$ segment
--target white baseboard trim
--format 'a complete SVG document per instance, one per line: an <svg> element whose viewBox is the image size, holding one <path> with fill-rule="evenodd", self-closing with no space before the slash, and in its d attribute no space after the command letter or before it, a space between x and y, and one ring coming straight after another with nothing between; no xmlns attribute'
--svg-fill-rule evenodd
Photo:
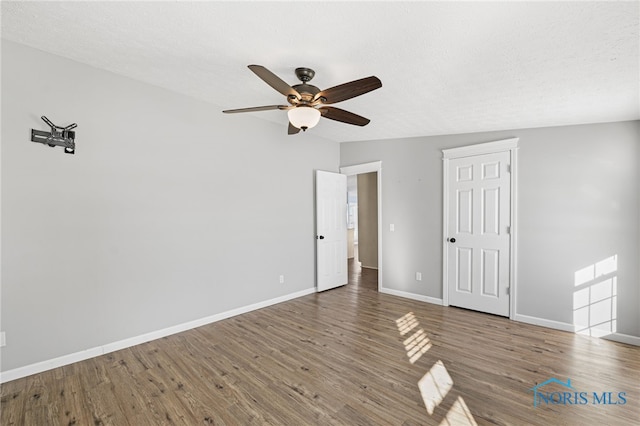
<svg viewBox="0 0 640 426"><path fill-rule="evenodd" d="M438 305L442 306L443 304L442 299L411 293L393 289L385 288L380 288L378 292L401 297L411 299Z"/></svg>
<svg viewBox="0 0 640 426"><path fill-rule="evenodd" d="M636 346L640 346L640 337L619 333L615 333L601 337L604 339L618 342Z"/></svg>
<svg viewBox="0 0 640 426"><path fill-rule="evenodd" d="M0 383L4 383L31 375L74 363L102 355L104 354L102 347L96 347L62 356L6 371L0 373Z"/></svg>
<svg viewBox="0 0 640 426"><path fill-rule="evenodd" d="M575 333L576 331L576 326L572 324L559 322L520 314L516 314L513 321L517 321L559 330ZM600 337L600 338L636 346L640 346L640 337L619 333L614 333Z"/></svg>
<svg viewBox="0 0 640 426"><path fill-rule="evenodd" d="M266 307L314 293L317 289L311 288L242 307L170 327L88 349L65 355L52 359L5 371L0 373L0 383L4 383L24 377L85 360L119 350L178 333Z"/></svg>
<svg viewBox="0 0 640 426"><path fill-rule="evenodd" d="M541 318L524 315L516 313L513 319L515 321L526 323L534 325L541 326L545 327L575 333L575 326L572 324L555 321Z"/></svg>

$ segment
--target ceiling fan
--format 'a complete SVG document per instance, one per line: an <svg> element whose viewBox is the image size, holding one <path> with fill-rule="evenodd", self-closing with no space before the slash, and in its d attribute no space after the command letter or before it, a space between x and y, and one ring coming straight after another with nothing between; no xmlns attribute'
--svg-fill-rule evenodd
<svg viewBox="0 0 640 426"><path fill-rule="evenodd" d="M289 85L265 67L258 65L249 65L248 68L269 85L285 96L289 105L273 105L226 110L222 112L227 113L253 112L271 110L288 110L289 125L288 130L289 135L296 134L301 130L305 131L317 124L321 116L330 119L353 125L366 126L371 120L342 109L326 105L338 103L361 95L379 88L383 85L375 75L322 90L307 83L315 76L315 71L309 68L296 68L295 73L297 77L302 83L293 86Z"/></svg>

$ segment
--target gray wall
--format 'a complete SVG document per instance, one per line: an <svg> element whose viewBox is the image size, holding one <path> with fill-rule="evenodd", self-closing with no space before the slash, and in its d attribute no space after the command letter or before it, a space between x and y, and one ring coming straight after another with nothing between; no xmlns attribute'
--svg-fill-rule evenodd
<svg viewBox="0 0 640 426"><path fill-rule="evenodd" d="M1 329L6 332L7 346L1 349L3 371L95 347L314 287L314 243L313 169L338 170L339 145L314 136L313 131L293 137L286 136L286 117L280 127L246 115L224 116L219 107L3 40L2 45L2 268ZM30 128L47 129L39 116L46 115L56 124L78 123L76 155L63 154L62 149L29 142ZM285 275L285 284L279 284L279 274Z"/></svg>
<svg viewBox="0 0 640 426"><path fill-rule="evenodd" d="M617 332L640 337L640 261L640 174L640 121L628 122L517 130L472 134L358 142L341 144L341 165L345 166L382 160L383 269L386 288L437 298L442 298L442 149L516 137L520 138L518 181L518 217L517 314L573 325L573 298L576 272L614 255L618 255L617 282ZM423 282L415 281L416 271L423 272ZM388 232L390 222L395 224L395 232Z"/></svg>
<svg viewBox="0 0 640 426"><path fill-rule="evenodd" d="M342 144L330 143L309 133L292 138L285 136L285 128L247 116L222 116L222 108L2 40L2 156L1 161L2 275L0 328L7 333L7 346L0 350L2 372L311 288L314 284L313 169L336 170L339 166L383 160L383 255L386 287L426 296L441 297L442 149L516 136L520 137L518 313L571 324L574 272L614 254L618 256L618 332L640 336L639 312L640 216L639 199L640 123L631 122ZM45 129L41 114L60 124L78 123L76 156L28 141L30 128ZM423 282L415 281L415 271L423 271ZM277 283L280 273L286 276L285 284ZM395 223L395 232L388 233L388 223Z"/></svg>
<svg viewBox="0 0 640 426"><path fill-rule="evenodd" d="M378 214L377 179L377 172L357 174L358 219L358 259L363 267L378 269Z"/></svg>

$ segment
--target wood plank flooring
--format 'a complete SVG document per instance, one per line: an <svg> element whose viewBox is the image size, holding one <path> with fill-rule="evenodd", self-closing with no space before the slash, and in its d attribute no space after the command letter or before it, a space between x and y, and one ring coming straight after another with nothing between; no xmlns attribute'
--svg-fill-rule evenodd
<svg viewBox="0 0 640 426"><path fill-rule="evenodd" d="M378 293L374 270L360 270L351 264L351 283L345 287L304 297L89 360L2 384L0 425L440 425L502 424L507 425L625 425L638 424L640 417L640 348L509 321L504 318L413 301ZM572 392L588 392L588 404L533 404L533 387L552 377L564 382L571 379ZM625 392L626 404L592 404L592 393L613 392L611 402L618 401L618 392ZM559 399L567 388L552 383L545 388Z"/></svg>

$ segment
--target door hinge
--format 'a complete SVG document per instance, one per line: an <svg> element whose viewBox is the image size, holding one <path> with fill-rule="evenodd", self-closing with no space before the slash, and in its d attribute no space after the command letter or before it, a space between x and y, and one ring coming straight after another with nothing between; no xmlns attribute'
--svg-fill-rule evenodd
<svg viewBox="0 0 640 426"><path fill-rule="evenodd" d="M506 234L511 234L511 228L510 226L506 226Z"/></svg>
<svg viewBox="0 0 640 426"><path fill-rule="evenodd" d="M512 165L508 164L507 163L506 168L507 173L511 173L511 166Z"/></svg>
<svg viewBox="0 0 640 426"><path fill-rule="evenodd" d="M510 287L506 287L506 294L509 295L510 295Z"/></svg>

